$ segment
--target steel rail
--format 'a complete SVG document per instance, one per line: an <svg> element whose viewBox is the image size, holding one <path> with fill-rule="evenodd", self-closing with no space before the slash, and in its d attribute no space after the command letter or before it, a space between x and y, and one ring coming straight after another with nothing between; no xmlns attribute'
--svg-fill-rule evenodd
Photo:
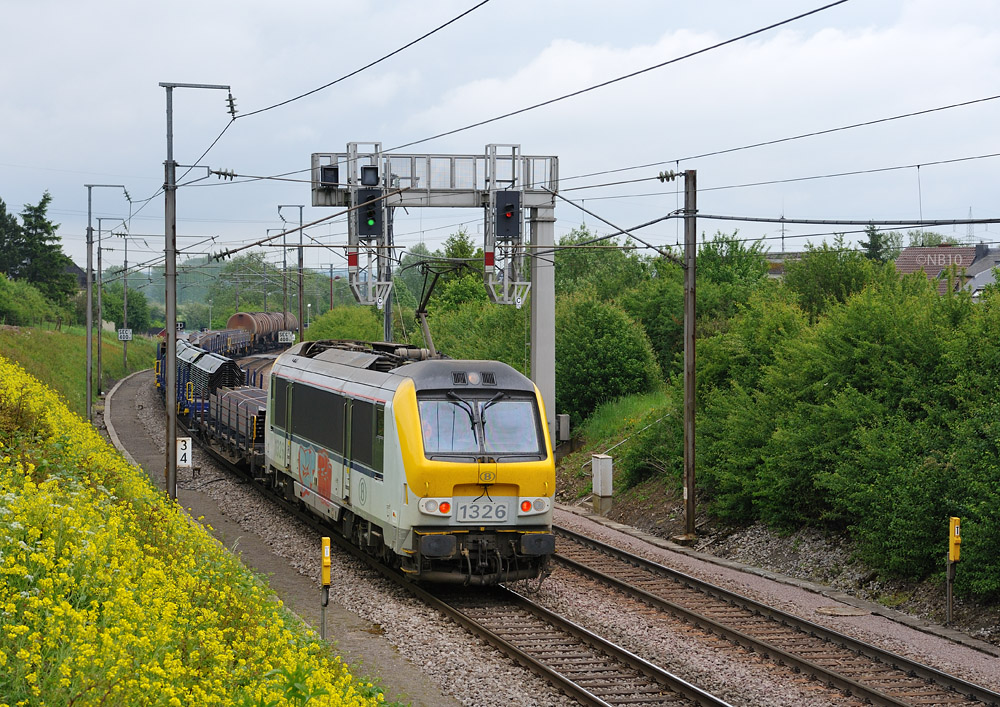
<svg viewBox="0 0 1000 707"><path fill-rule="evenodd" d="M1000 707L1000 694L899 655L876 647L810 621L721 588L687 574L664 566L563 527L553 526L556 533L581 545L588 546L630 565L647 571L656 577L670 579L698 592L819 639L833 644L897 670L911 677L918 677L943 689L993 707ZM746 648L808 673L817 679L876 704L889 705L907 705L911 703L900 700L793 654L772 644L739 631L703 615L560 554L558 542L555 561L698 625Z"/></svg>

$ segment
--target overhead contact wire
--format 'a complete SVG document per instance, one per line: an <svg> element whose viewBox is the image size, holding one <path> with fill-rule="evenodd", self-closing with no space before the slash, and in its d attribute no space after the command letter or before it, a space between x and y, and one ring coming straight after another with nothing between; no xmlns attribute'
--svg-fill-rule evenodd
<svg viewBox="0 0 1000 707"><path fill-rule="evenodd" d="M599 89L702 54L796 21L844 3L849 0L836 0L836 1L815 9L709 46L652 66L573 92L498 116L422 139L391 148L390 152L430 141L478 127L521 114Z"/></svg>

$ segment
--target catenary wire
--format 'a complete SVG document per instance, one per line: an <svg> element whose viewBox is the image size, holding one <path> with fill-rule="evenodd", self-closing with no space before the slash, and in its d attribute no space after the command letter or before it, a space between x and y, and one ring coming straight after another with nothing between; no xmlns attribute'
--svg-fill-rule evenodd
<svg viewBox="0 0 1000 707"><path fill-rule="evenodd" d="M849 0L836 0L836 1L795 16L717 43L661 63L548 100L491 118L392 148L389 152L420 144L502 120L593 91L708 52L796 21L844 3Z"/></svg>
<svg viewBox="0 0 1000 707"><path fill-rule="evenodd" d="M477 4L441 25L378 59L367 64L339 78L324 85L294 97L264 108L255 110L237 117L239 119L250 117L294 102L323 90L354 76L402 52L470 14L488 3L491 0L483 0Z"/></svg>

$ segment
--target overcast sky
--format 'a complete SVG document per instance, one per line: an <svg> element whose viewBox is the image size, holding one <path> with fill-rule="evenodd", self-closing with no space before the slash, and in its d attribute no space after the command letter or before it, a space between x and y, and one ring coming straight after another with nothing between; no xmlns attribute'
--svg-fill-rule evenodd
<svg viewBox="0 0 1000 707"><path fill-rule="evenodd" d="M406 154L482 154L487 143L519 144L524 155L557 155L564 194L617 225L630 228L681 207L676 185L648 179L663 169L697 169L701 214L777 218L886 220L1000 217L996 176L1000 150L1000 97L1000 62L1000 4L992 0L851 0L803 19L553 105L404 149ZM129 260L148 259L163 248L163 212L162 187L167 125L163 81L231 85L240 116L315 89L387 54L475 6L479 0L344 2L229 0L160 2L7 0L0 53L0 196L14 214L49 190L64 249L79 265L86 263L87 183L125 184L134 202ZM245 175L305 177L312 152L345 152L347 142L379 141L388 149L507 113L661 63L821 7L823 0L719 0L715 2L556 0L492 0L446 28L376 66L306 98L234 122L200 164ZM305 222L328 216L331 210L311 207L309 184L293 181L219 182L215 177L178 190L178 248L201 252L250 242L281 226L277 204L305 204ZM175 160L193 164L230 122L221 90L174 90ZM436 247L461 224L481 238L482 212L423 208L396 215L397 244ZM699 220L699 231L765 238L771 251L782 250L781 225ZM761 147L702 157L698 155L973 101L972 105ZM856 227L786 225L784 248L801 249L810 233L815 244ZM93 189L93 217L127 217L130 207L118 189ZM557 209L556 239L583 223L603 234L611 228L562 202ZM636 233L656 245L674 245L682 235L680 225L670 220ZM309 236L329 246L346 242L345 221L310 228ZM343 249L309 249L306 265L343 267ZM976 240L1000 241L1000 225L974 226ZM120 264L124 253L113 238L104 266ZM579 175L663 162L658 166L578 179ZM951 225L932 229L964 239L969 229ZM648 180L582 190L575 187L644 178ZM873 170L867 174L800 180L811 177ZM198 245L197 237L216 236L214 245Z"/></svg>

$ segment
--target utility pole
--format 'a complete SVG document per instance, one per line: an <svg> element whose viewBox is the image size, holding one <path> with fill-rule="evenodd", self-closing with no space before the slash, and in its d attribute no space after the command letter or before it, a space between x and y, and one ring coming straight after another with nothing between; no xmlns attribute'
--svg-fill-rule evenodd
<svg viewBox="0 0 1000 707"><path fill-rule="evenodd" d="M167 419L165 446L166 467L165 471L167 492L170 499L176 500L177 427L176 308L176 188L176 163L173 158L173 88L190 88L231 90L229 85L216 85L160 82L159 86L166 89L166 105L167 151L165 165L164 197L165 201L165 329L166 349L164 363L166 367L165 378L165 400ZM235 107L230 93L229 101L230 111L235 118Z"/></svg>
<svg viewBox="0 0 1000 707"><path fill-rule="evenodd" d="M298 323L299 341L304 340L304 322L303 318L304 300L304 266L303 243L303 211L304 205L286 205L278 205L278 212L283 222L288 223L281 214L281 208L299 208L299 230L298 265Z"/></svg>
<svg viewBox="0 0 1000 707"><path fill-rule="evenodd" d="M123 329L128 329L127 311L128 269L127 252L129 235L127 234L115 234L124 239L124 245L123 285ZM128 340L123 340L123 369L127 374L127 350Z"/></svg>
<svg viewBox="0 0 1000 707"><path fill-rule="evenodd" d="M282 289L283 293L282 308L282 329L287 331L287 315L288 305L287 301L288 297L287 288L287 236L283 233L282 237L283 241L282 253L283 257L282 276ZM286 229L267 229L266 234L270 235L271 231L283 231Z"/></svg>
<svg viewBox="0 0 1000 707"><path fill-rule="evenodd" d="M97 394L99 398L103 392L103 367L102 363L103 317L102 297L103 291L102 240L103 227L102 220L116 220L121 221L121 219L113 219L109 217L98 217L97 264L97 304L98 326L97 365Z"/></svg>
<svg viewBox="0 0 1000 707"><path fill-rule="evenodd" d="M684 172L685 186L684 229L685 233L684 276L684 431L683 439L684 459L685 539L690 541L696 537L695 522L696 505L695 498L695 397L696 391L695 358L695 318L697 231L697 195L696 170L688 170Z"/></svg>
<svg viewBox="0 0 1000 707"><path fill-rule="evenodd" d="M127 197L127 192L123 184L84 184L88 191L88 222L86 235L87 247L86 299L86 409L88 421L92 422L93 372L93 240L92 215L92 188L99 187L121 188Z"/></svg>

